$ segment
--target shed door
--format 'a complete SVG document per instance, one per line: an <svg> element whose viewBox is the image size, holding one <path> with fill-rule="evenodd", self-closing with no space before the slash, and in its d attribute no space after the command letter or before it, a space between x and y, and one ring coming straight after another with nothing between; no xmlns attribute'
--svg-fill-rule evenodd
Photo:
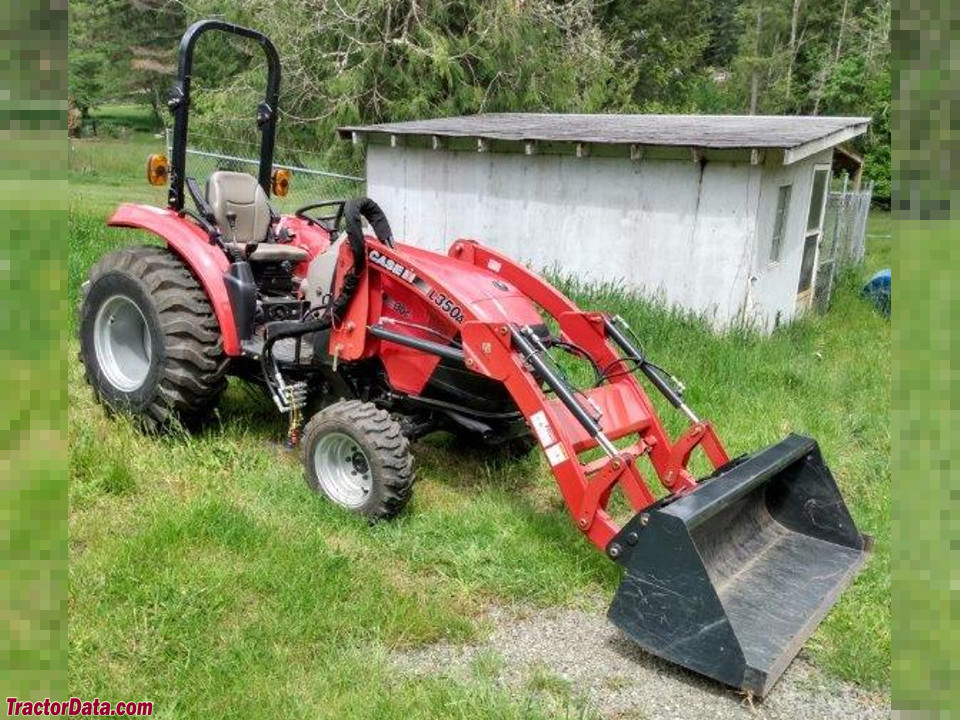
<svg viewBox="0 0 960 720"><path fill-rule="evenodd" d="M809 209L805 230L796 301L797 310L805 310L811 306L818 262L818 256L824 221L825 210L830 178L830 165L818 165L814 167L814 172Z"/></svg>

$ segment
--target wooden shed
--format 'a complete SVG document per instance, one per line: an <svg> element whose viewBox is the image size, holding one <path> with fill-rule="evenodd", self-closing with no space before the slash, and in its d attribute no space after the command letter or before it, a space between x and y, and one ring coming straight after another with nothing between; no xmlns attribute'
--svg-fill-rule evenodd
<svg viewBox="0 0 960 720"><path fill-rule="evenodd" d="M617 282L706 316L720 329L741 320L769 330L810 306L816 280L817 258L835 146L866 132L868 117L517 114L505 113L340 128L340 137L365 144L367 194L383 206L398 237L417 245L443 251L456 238L475 238L539 269L553 269L589 282Z"/></svg>

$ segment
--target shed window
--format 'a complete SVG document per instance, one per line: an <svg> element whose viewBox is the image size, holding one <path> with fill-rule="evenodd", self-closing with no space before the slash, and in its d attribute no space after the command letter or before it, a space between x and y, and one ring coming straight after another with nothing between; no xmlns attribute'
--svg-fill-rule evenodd
<svg viewBox="0 0 960 720"><path fill-rule="evenodd" d="M813 184L807 224L807 231L817 231L821 227L824 207L824 202L829 173L829 168L817 169L814 174Z"/></svg>
<svg viewBox="0 0 960 720"><path fill-rule="evenodd" d="M778 262L780 259L782 244L789 208L792 185L784 185L779 188L775 219L770 250L770 262Z"/></svg>

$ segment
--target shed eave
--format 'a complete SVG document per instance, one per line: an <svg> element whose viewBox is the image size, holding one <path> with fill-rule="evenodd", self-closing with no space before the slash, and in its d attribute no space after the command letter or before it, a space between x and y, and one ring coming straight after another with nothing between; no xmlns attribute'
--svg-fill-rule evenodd
<svg viewBox="0 0 960 720"><path fill-rule="evenodd" d="M604 155L617 154L620 148L632 158L647 151L718 153L723 157L731 153L745 153L752 164L766 151L776 153L774 162L780 160L784 166L790 165L856 137L868 130L870 118L837 118L848 123L834 130L796 144L796 139L788 137L777 138L768 133L766 138L744 138L745 142L739 142L733 138L706 137L693 143L689 137L678 142L648 141L623 137L600 139L574 136L560 137L541 136L535 128L530 128L531 132L522 134L514 132L466 132L455 128L433 127L428 130L403 128L408 123L390 123L378 125L340 127L337 131L340 138L355 142L381 142L381 138L389 138L393 147L405 146L408 140L412 146L426 145L435 149L465 149L453 146L458 142L497 153L497 145L502 151L513 152L515 146L527 154L551 146L556 150L565 147L576 148L578 157L586 156L583 148L595 148Z"/></svg>
<svg viewBox="0 0 960 720"><path fill-rule="evenodd" d="M783 165L788 166L830 148L835 147L866 132L870 121L864 121L844 128L806 143L801 144L784 150Z"/></svg>

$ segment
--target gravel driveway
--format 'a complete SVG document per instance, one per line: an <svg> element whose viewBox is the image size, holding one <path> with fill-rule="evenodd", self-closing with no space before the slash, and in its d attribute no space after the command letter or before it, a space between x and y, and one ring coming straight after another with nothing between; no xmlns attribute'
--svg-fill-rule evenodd
<svg viewBox="0 0 960 720"><path fill-rule="evenodd" d="M478 662L492 668L498 682L514 690L561 689L563 693L587 705L591 711L605 718L668 718L674 720L713 718L721 720L768 718L775 719L890 718L890 694L872 693L828 677L803 659L796 659L764 701L749 704L742 695L642 652L612 626L601 612L570 609L525 610L521 608L491 608L486 615L494 630L481 644L462 646L439 644L393 655L392 660L398 669L419 674L448 674L454 677L469 678Z"/></svg>

